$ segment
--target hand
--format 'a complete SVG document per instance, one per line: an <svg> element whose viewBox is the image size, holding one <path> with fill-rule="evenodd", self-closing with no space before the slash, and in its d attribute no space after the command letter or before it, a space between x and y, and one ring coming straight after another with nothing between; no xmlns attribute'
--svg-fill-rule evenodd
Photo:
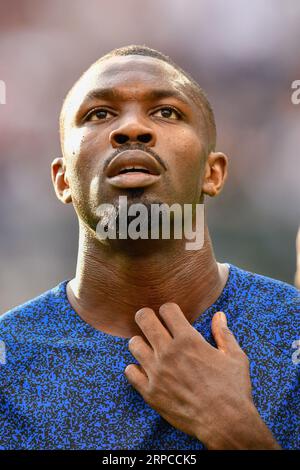
<svg viewBox="0 0 300 470"><path fill-rule="evenodd" d="M239 346L233 335L227 326L226 316L221 311L215 314L212 321L212 332L218 349L209 344L203 337L188 321L178 305L173 303L166 303L159 308L159 318L151 308L143 308L136 313L135 320L145 336L147 341L140 336L133 336L129 343L129 350L141 365L131 364L126 367L125 374L129 382L143 397L145 401L173 426L202 441L208 449L261 449L280 448L259 415L252 400L248 358Z"/></svg>

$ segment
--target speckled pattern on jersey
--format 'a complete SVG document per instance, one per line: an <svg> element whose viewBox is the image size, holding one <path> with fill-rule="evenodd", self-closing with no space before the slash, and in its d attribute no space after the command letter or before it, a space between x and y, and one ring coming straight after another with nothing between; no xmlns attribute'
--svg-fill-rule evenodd
<svg viewBox="0 0 300 470"><path fill-rule="evenodd" d="M6 363L0 365L0 449L90 449L199 450L204 448L201 442L171 426L150 407L128 382L124 374L125 365L137 362L128 350L128 339L114 336L96 330L82 320L70 306L66 293L67 280L36 298L8 312L0 318L0 341L5 341ZM229 326L249 358L254 400L260 414L283 448L300 448L300 367L292 359L293 352L292 342L300 338L300 308L299 291L287 284L228 265L230 269L227 283L218 300L192 324L211 344L215 345L211 335L211 320L214 313L222 309L227 315Z"/></svg>

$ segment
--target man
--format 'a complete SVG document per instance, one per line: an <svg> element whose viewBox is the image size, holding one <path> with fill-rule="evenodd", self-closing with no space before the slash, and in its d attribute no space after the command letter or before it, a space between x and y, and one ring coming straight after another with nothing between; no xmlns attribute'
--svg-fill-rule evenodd
<svg viewBox="0 0 300 470"><path fill-rule="evenodd" d="M5 314L1 319L0 339L5 343L6 356L1 367L1 411L0 444L5 449L240 449L274 449L299 447L299 368L292 359L292 343L299 338L299 292L290 285L242 270L233 265L217 263L205 221L203 248L188 251L185 238L136 239L123 237L100 239L98 231L102 204L110 204L116 211L113 216L106 212L106 232L120 213L120 196L126 196L129 204L140 203L148 207L156 203L190 205L203 204L205 196L217 196L223 187L227 172L227 156L215 150L216 134L213 113L208 101L198 84L167 57L145 46L128 46L111 52L92 65L75 84L67 96L61 112L60 125L63 157L52 162L52 177L57 197L64 203L72 203L79 220L79 250L75 277Z"/></svg>

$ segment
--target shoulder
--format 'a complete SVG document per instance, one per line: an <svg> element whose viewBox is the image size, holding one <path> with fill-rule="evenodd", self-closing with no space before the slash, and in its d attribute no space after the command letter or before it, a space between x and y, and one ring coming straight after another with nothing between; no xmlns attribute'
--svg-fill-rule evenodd
<svg viewBox="0 0 300 470"><path fill-rule="evenodd" d="M231 298L235 297L236 307L246 323L264 339L270 342L281 350L290 353L291 349L291 344L300 337L300 291L291 285L287 283L269 277L244 270L230 264L232 272Z"/></svg>
<svg viewBox="0 0 300 470"><path fill-rule="evenodd" d="M279 302L281 303L283 299L287 301L296 297L299 297L300 291L293 286L287 283L270 277L245 270L233 265L229 265L232 272L232 289L236 286L243 297L260 303L265 302L269 302L274 303Z"/></svg>
<svg viewBox="0 0 300 470"><path fill-rule="evenodd" d="M50 324L49 323L52 317L56 315L54 314L62 309L64 302L66 281L62 281L61 283L36 297L26 302L11 309L0 316L0 339L2 339L6 336L19 336L23 332L28 335L36 329L42 331L45 326Z"/></svg>
<svg viewBox="0 0 300 470"><path fill-rule="evenodd" d="M20 376L41 353L47 345L52 344L59 331L61 320L61 314L67 307L65 288L67 281L63 281L55 287L45 292L21 305L17 306L0 316L0 387L13 382L15 378Z"/></svg>

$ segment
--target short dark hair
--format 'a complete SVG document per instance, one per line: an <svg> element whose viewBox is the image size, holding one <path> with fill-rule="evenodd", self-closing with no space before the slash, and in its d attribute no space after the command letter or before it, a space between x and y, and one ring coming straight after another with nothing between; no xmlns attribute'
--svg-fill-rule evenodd
<svg viewBox="0 0 300 470"><path fill-rule="evenodd" d="M193 97L200 109L204 118L208 140L207 145L208 153L215 150L216 144L216 127L213 109L205 93L198 83L194 80L190 74L186 72L180 67L168 56L154 49L150 48L145 45L130 45L119 48L115 48L98 59L93 65L97 64L112 57L123 56L136 55L152 57L168 63L170 65L181 74L188 79L190 83ZM60 121L62 131L63 124L62 118Z"/></svg>

